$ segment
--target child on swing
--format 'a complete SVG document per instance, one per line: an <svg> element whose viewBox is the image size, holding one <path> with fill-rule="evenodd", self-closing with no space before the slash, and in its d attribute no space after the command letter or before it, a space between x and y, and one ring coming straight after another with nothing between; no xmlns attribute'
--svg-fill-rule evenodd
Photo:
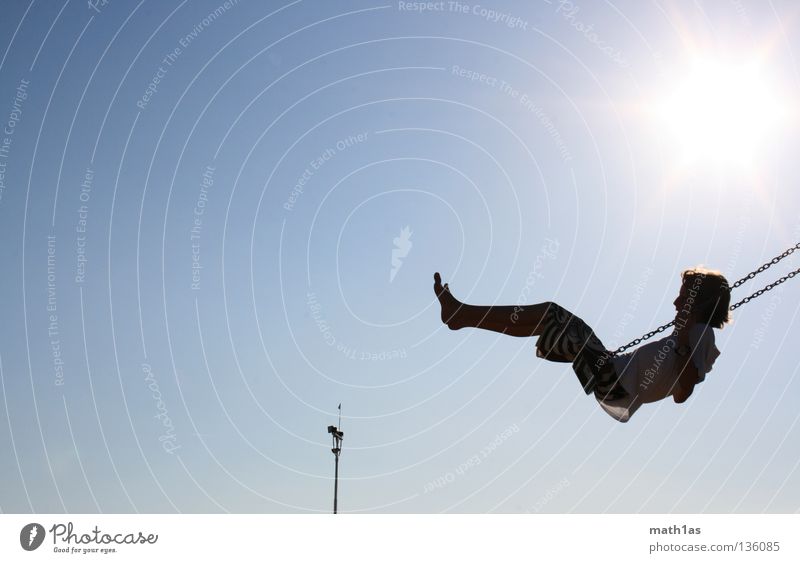
<svg viewBox="0 0 800 563"><path fill-rule="evenodd" d="M682 271L680 293L673 303L676 309L675 330L671 335L644 345L630 353L613 356L584 321L555 303L549 302L520 306L480 306L461 303L451 294L447 283L442 285L439 273L434 274L434 290L441 306L441 319L452 331L467 327L479 328L519 337L537 336L536 353L538 357L552 361L570 362L586 394L593 393L600 406L611 416L621 422L627 422L642 404L658 401L671 396L676 403L684 403L692 393L695 385L704 381L720 352L715 345L714 328L720 329L729 321L730 289L727 281L720 272L699 267Z"/></svg>

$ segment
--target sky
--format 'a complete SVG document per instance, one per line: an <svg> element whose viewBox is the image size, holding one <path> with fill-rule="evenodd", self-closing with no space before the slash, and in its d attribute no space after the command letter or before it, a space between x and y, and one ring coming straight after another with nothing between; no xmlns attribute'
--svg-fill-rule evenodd
<svg viewBox="0 0 800 563"><path fill-rule="evenodd" d="M681 270L698 265L719 269L733 282L800 241L798 177L798 9L792 2L460 2L305 1L8 1L2 4L0 59L0 312L0 510L5 513L327 513L332 509L334 464L329 424L345 432L339 467L339 511L355 513L796 513L800 507L800 383L794 345L798 340L798 283L791 280L734 312L734 323L714 332L721 356L686 404L664 401L644 406L624 425L607 416L582 389L569 365L538 360L532 339L442 326L432 286L436 270L464 302L487 305L556 302L584 319L608 348L615 348L672 319ZM733 292L736 301L799 266L793 254Z"/></svg>

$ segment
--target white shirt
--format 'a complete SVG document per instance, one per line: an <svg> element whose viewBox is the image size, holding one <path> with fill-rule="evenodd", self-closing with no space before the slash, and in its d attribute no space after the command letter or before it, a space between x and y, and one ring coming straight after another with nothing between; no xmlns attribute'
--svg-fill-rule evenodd
<svg viewBox="0 0 800 563"><path fill-rule="evenodd" d="M642 404L661 400L672 395L677 388L679 366L677 361L678 355L673 349L677 344L673 336L670 335L661 339L644 345L632 352L617 356L612 361L617 374L621 376L620 383L628 393L627 397L616 400L602 400L596 397L601 407L611 416L621 422L627 422ZM690 329L688 341L692 349L691 358L698 371L698 383L703 382L720 352L715 345L714 329L708 325L698 323Z"/></svg>

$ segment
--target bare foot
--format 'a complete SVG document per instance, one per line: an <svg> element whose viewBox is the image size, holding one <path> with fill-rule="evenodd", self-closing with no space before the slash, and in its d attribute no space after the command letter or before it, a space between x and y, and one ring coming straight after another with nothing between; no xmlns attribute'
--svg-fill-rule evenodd
<svg viewBox="0 0 800 563"><path fill-rule="evenodd" d="M434 275L434 291L441 305L441 319L443 323L447 324L450 329L457 330L465 326L458 321L458 313L462 303L455 298L450 292L448 284L442 285L440 275L437 271Z"/></svg>

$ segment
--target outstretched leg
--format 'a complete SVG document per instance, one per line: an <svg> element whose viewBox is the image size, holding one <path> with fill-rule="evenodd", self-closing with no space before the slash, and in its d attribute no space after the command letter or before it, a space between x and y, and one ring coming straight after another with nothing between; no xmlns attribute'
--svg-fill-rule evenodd
<svg viewBox="0 0 800 563"><path fill-rule="evenodd" d="M519 337L539 336L544 328L543 321L550 303L546 302L538 304L519 306L514 305L506 306L480 306L461 303L450 292L447 284L442 285L440 276L438 272L434 274L434 290L441 305L441 315L442 321L454 330L466 327L480 328Z"/></svg>

